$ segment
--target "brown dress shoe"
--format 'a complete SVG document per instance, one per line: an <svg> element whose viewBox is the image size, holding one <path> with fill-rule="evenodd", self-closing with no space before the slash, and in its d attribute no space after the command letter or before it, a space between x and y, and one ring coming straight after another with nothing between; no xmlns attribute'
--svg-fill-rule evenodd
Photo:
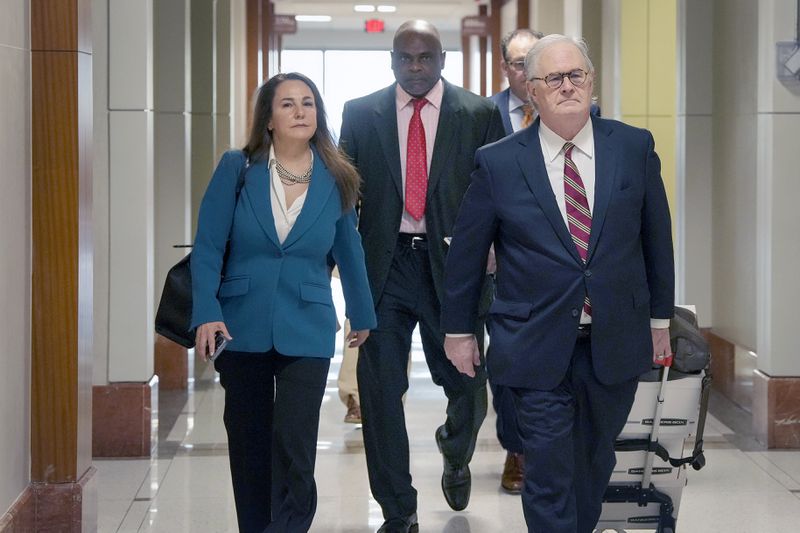
<svg viewBox="0 0 800 533"><path fill-rule="evenodd" d="M524 455L508 451L502 475L501 483L502 488L508 492L516 494L521 492L524 480Z"/></svg>
<svg viewBox="0 0 800 533"><path fill-rule="evenodd" d="M348 396L347 406L347 410L346 414L344 418L344 422L348 423L359 424L362 422L361 417L361 413L359 404L356 401L353 395Z"/></svg>

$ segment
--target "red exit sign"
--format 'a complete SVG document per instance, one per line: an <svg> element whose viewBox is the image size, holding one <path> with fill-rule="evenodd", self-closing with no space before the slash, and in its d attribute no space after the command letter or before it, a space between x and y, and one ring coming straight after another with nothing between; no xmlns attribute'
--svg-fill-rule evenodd
<svg viewBox="0 0 800 533"><path fill-rule="evenodd" d="M365 21L365 32L370 33L380 33L384 32L385 25L383 20L379 19L369 19Z"/></svg>

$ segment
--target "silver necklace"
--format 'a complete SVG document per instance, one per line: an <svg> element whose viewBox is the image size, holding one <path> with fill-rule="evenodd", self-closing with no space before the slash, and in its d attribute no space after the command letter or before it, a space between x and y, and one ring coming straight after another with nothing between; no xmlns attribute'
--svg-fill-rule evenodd
<svg viewBox="0 0 800 533"><path fill-rule="evenodd" d="M304 173L297 175L286 169L276 158L272 160L273 162L279 178L282 183L287 186L292 186L298 184L306 184L310 182L314 164L314 155L312 150L311 155L311 163L308 169Z"/></svg>

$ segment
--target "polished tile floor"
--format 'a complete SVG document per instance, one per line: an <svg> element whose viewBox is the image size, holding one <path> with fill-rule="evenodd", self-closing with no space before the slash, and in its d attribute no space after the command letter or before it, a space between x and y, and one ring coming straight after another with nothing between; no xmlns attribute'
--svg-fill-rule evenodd
<svg viewBox="0 0 800 533"><path fill-rule="evenodd" d="M227 460L226 438L222 420L224 396L213 369L200 362L189 370L193 376L188 392L160 391L158 455L151 459L95 460L99 484L99 532L236 532L235 513ZM715 395L705 431L707 466L700 471L689 470L679 509L677 530L683 533L784 533L800 531L800 451L766 451L748 433L747 414ZM434 442L434 430L443 420L445 400L440 390L431 383L417 337L412 351L411 386L406 403L407 421L411 440L413 480L419 492L419 519L422 532L472 533L525 532L519 497L503 493L499 488L499 474L505 455L494 437L494 414L491 410L482 428L471 467L473 475L472 497L466 512L451 512L440 491L441 459ZM312 531L319 533L366 533L375 531L382 522L381 512L369 493L360 427L342 422L345 411L336 392L336 378L341 358L338 354L332 364L322 410L316 473L320 501Z"/></svg>

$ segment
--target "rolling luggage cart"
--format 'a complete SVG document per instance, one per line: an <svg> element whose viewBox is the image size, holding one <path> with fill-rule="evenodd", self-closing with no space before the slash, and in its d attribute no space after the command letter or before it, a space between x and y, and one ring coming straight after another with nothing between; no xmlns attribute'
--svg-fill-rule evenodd
<svg viewBox="0 0 800 533"><path fill-rule="evenodd" d="M686 373L674 369L672 358L668 359L663 367L656 368L641 377L632 409L627 422L615 445L617 462L609 486L604 495L603 509L596 531L654 530L658 533L674 533L682 491L686 483L686 464L699 471L705 464L703 449L703 438L711 381L708 365L708 349L703 340L698 352L704 351L704 369ZM685 440L694 434L695 442L691 454L683 456ZM679 342L678 347L672 346L677 358L681 356L680 351L692 348ZM696 330L694 315L681 310L681 315L691 320ZM693 348L702 342L693 338Z"/></svg>

